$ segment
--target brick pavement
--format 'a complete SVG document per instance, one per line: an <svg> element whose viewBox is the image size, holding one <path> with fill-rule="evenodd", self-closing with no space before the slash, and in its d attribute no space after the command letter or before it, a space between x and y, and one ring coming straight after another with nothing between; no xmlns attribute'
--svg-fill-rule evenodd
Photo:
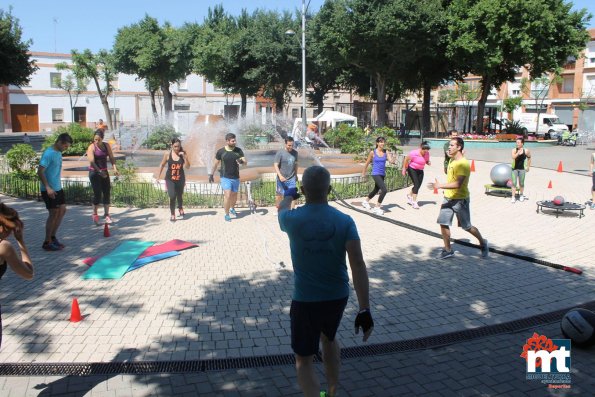
<svg viewBox="0 0 595 397"><path fill-rule="evenodd" d="M46 213L42 205L4 197L3 201L21 211L26 225L26 238L36 265L36 278L28 283L9 273L2 279L1 297L4 333L0 362L102 362L132 360L191 360L289 353L288 310L292 281L287 237L278 230L274 209L262 208L256 216L241 212L239 219L225 223L220 209L188 210L188 219L170 225L166 209L113 209L117 224L112 227L112 238L103 238L101 230L90 225L90 207L71 206L64 221L62 239L68 248L60 253L45 253L40 246ZM480 259L478 250L455 245L457 256L446 261L436 260L442 241L345 208L358 224L370 276L372 305L377 326L369 343L380 343L415 338L514 320L595 300L593 277L595 247L586 238L595 225L595 214L588 209L583 219L536 214L534 200L564 192L566 199L583 197L591 181L585 176L534 169L527 176L527 193L532 201L511 205L508 199L484 195L483 188L493 163L476 161L477 172L471 175L472 219L494 247L584 269L581 276L494 254L487 260ZM297 392L292 367L260 369L190 375L92 377L6 378L0 381L0 392L37 395L37 383L53 383L50 395L57 395L59 390L70 393L78 387L95 395L159 395L191 393L242 395L287 395ZM485 375L472 376L457 355L474 346L486 355L499 353L488 340L477 340L448 347L442 356L451 358L451 374L419 390L423 374L430 376L435 365L432 350L346 360L344 369L347 395L378 395L377 390L408 394L454 395L450 392L473 395L473 389L488 395L508 394L505 380L493 386ZM201 245L175 257L127 274L122 280L82 280L80 276L86 267L80 260L85 256L107 253L126 238L160 242L173 238L187 239ZM425 189L420 192L421 210L415 210L405 204L406 189L388 194L384 202L390 206L386 216L436 232L440 231L435 223L440 197ZM339 332L343 346L358 346L361 342L353 335L352 323L356 307L352 296ZM79 324L68 323L71 298L77 297L85 319ZM505 377L525 375L504 358L497 367ZM540 395L541 388L523 380L512 389L522 393ZM426 182L442 176L439 161L427 169ZM463 231L454 228L453 238L472 238ZM576 391L589 382L578 376ZM510 334L491 337L510 341ZM555 187L550 191L545 187L550 179ZM583 364L572 358L578 369ZM518 350L516 343L509 352Z"/></svg>

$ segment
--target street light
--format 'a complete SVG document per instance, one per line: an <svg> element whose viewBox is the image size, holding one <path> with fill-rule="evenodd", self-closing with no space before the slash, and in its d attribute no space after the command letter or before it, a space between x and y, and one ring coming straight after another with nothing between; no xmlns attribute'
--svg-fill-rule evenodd
<svg viewBox="0 0 595 397"><path fill-rule="evenodd" d="M302 36L301 41L298 39L301 48L302 56L302 123L303 137L307 136L306 135L307 124L306 109L306 39L305 35L306 27L306 7L305 0L302 0L301 27L301 32ZM287 35L295 35L295 31L291 30L288 30L284 33Z"/></svg>

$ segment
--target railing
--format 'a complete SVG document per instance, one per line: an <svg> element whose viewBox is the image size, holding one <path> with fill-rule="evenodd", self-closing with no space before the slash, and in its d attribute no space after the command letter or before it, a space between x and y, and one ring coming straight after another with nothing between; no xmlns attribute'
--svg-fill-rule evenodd
<svg viewBox="0 0 595 397"><path fill-rule="evenodd" d="M114 181L111 188L111 202L113 206L126 207L151 208L169 206L169 198L162 185L146 182L132 182ZM190 208L215 208L223 206L223 194L219 184L195 183L188 183L183 196L184 206ZM35 179L28 180L11 174L1 173L0 178L0 192L6 195L31 200L41 200L39 181ZM372 190L374 183L372 178L363 179L358 176L333 178L331 182L334 190L341 198L346 199L365 196ZM62 181L66 204L78 204L89 205L94 197L89 181L76 181L65 179ZM271 206L275 204L276 181L264 181L259 179L251 182L251 195L257 206ZM388 167L385 181L388 191L392 191L407 187L409 182L407 178L401 175L400 168ZM238 199L238 206L247 208L248 202L247 183L241 183ZM330 199L336 198L331 195Z"/></svg>

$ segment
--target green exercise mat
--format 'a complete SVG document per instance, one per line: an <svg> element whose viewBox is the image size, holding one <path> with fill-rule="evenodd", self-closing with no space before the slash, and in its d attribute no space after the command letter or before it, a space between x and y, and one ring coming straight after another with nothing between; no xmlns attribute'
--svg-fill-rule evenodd
<svg viewBox="0 0 595 397"><path fill-rule="evenodd" d="M138 241L125 241L107 255L99 259L82 275L83 279L117 279L121 278L135 261L146 249L154 244L154 242Z"/></svg>

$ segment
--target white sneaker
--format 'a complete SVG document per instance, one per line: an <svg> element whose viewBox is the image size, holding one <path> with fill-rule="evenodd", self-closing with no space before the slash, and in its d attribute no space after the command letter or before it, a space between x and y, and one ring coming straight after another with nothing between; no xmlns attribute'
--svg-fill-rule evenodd
<svg viewBox="0 0 595 397"><path fill-rule="evenodd" d="M362 203L362 207L363 207L368 210L372 209L371 208L370 204L368 203L369 202L364 200Z"/></svg>
<svg viewBox="0 0 595 397"><path fill-rule="evenodd" d="M519 201L522 202L529 199L527 198L529 197L527 197L523 195L522 194L519 198Z"/></svg>
<svg viewBox="0 0 595 397"><path fill-rule="evenodd" d="M513 205L516 201L516 197L513 196L511 199L511 203L513 203Z"/></svg>
<svg viewBox="0 0 595 397"><path fill-rule="evenodd" d="M418 209L420 208L417 202L413 202L412 206L414 209Z"/></svg>
<svg viewBox="0 0 595 397"><path fill-rule="evenodd" d="M373 209L373 213L377 215L383 215L384 213L384 212L381 207L376 207Z"/></svg>
<svg viewBox="0 0 595 397"><path fill-rule="evenodd" d="M414 202L411 195L407 194L407 204L412 205L413 205Z"/></svg>

